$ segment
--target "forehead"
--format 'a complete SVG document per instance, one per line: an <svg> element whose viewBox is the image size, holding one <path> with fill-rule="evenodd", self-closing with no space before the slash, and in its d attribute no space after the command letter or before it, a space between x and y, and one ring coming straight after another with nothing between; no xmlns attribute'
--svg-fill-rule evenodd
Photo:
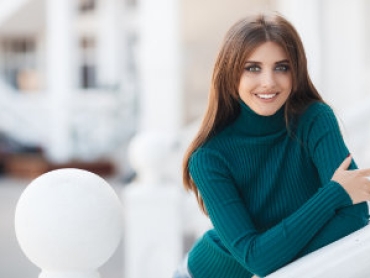
<svg viewBox="0 0 370 278"><path fill-rule="evenodd" d="M274 42L269 41L261 44L254 49L251 54L247 57L247 61L259 62L264 63L274 63L279 61L288 60L288 56L284 49L278 44Z"/></svg>

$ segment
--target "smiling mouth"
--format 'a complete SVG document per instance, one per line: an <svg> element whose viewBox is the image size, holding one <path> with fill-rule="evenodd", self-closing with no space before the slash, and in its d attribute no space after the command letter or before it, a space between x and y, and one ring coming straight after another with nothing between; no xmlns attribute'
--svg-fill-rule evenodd
<svg viewBox="0 0 370 278"><path fill-rule="evenodd" d="M258 98L266 100L273 99L276 95L277 97L278 93L273 93L275 94L255 94Z"/></svg>

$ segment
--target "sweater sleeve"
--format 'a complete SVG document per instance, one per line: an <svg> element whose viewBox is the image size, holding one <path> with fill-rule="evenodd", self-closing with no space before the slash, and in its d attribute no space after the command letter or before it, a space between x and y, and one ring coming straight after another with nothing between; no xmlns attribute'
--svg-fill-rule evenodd
<svg viewBox="0 0 370 278"><path fill-rule="evenodd" d="M344 141L336 118L334 113L330 107L321 103L312 104L305 116L310 118L310 123L304 127L304 141L307 142L307 149L318 172L323 185L328 184L335 171L349 153ZM363 227L368 224L368 211L367 202L355 205L347 206L336 211L335 215L319 232L308 244L301 252L300 256L304 255L343 237ZM348 169L357 169L356 163L353 161Z"/></svg>
<svg viewBox="0 0 370 278"><path fill-rule="evenodd" d="M265 276L292 261L298 254L335 214L337 209L347 206L352 203L348 195L340 185L333 181L329 181L327 185L323 187L294 213L269 230L263 231L257 230L238 190L228 170L227 164L223 157L213 150L201 149L193 154L189 166L190 173L202 196L210 218L220 238L228 250L238 262L251 272L261 276Z"/></svg>
<svg viewBox="0 0 370 278"><path fill-rule="evenodd" d="M332 109L328 105L321 103L314 103L309 107L307 112L303 115L301 122L305 123L301 126L302 132L302 136L310 156L318 171L322 184L326 184L332 177L335 171L343 161L349 153L349 151L344 142L337 119ZM355 169L358 167L353 160L349 168L350 169Z"/></svg>

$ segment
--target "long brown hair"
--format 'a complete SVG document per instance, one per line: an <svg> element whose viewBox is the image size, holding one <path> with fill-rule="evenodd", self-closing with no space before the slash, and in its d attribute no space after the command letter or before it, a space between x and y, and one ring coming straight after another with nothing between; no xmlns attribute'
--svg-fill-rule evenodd
<svg viewBox="0 0 370 278"><path fill-rule="evenodd" d="M214 135L227 125L231 123L240 113L238 86L243 70L245 62L255 49L262 44L269 41L275 42L283 48L287 54L291 66L293 83L292 91L285 105L285 118L288 125L290 117L300 113L310 103L314 101L323 101L310 79L307 68L307 60L302 42L297 32L290 22L281 16L275 13L273 14L260 14L247 17L235 23L227 32L215 63L209 95L208 106L200 128L196 136L190 145L185 154L183 162L183 182L186 189L194 192L200 206L206 214L206 210L202 198L196 186L191 178L188 167L190 158L194 151L201 146Z"/></svg>

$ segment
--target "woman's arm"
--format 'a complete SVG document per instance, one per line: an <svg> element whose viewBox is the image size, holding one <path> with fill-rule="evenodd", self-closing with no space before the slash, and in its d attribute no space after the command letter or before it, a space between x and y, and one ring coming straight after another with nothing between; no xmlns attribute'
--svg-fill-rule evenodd
<svg viewBox="0 0 370 278"><path fill-rule="evenodd" d="M333 176L337 169L349 152L344 141L336 118L332 110L326 104L313 104L317 106L310 109L317 109L318 113L311 119L311 123L305 129L305 142L307 142L307 148L318 171L322 184L327 184L330 180L334 178L340 183L345 183L342 177ZM319 232L305 248L300 253L298 257L316 250L357 230L367 225L369 216L367 204L364 202L359 204L345 207L337 211L335 215ZM351 161L348 170L354 170L358 168L356 164L350 157ZM350 195L355 204L357 196L352 196L356 193L362 194L362 191L356 189L355 193ZM341 175L355 174L350 172L342 171ZM365 190L364 194L368 194Z"/></svg>
<svg viewBox="0 0 370 278"><path fill-rule="evenodd" d="M352 201L356 204L369 199L368 187L370 184L365 176L370 176L370 169L364 169L358 170L357 166L351 157L347 157L347 161L341 162L349 153L342 136L338 123L334 114L330 107L321 103L317 103L309 107L316 112L311 118L311 122L307 126L304 133L306 137L305 142L307 142L307 148L312 160L315 165L320 177L322 184L326 184L331 179L336 181L342 185L351 197ZM341 163L347 164L343 167L338 167ZM305 113L309 115L312 113Z"/></svg>
<svg viewBox="0 0 370 278"><path fill-rule="evenodd" d="M338 209L352 204L350 197L340 185L333 181L329 181L327 185L323 187L299 209L290 216L282 220L279 224L264 232L257 231L240 195L227 170L227 164L220 155L212 151L203 149L197 151L192 157L189 167L191 175L201 194L212 222L217 232L225 246L242 265L251 272L261 276L265 276L292 261L298 254L335 214Z"/></svg>

